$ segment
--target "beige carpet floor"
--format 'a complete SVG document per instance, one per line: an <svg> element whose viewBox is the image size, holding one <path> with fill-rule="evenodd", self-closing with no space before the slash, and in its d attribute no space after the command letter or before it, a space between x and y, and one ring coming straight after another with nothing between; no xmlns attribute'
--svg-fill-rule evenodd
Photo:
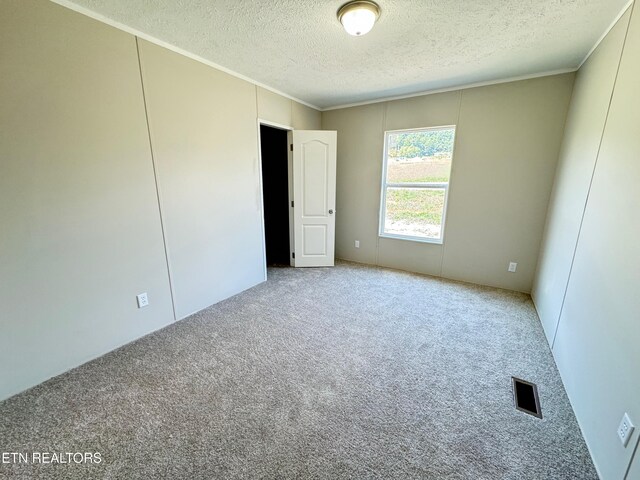
<svg viewBox="0 0 640 480"><path fill-rule="evenodd" d="M343 262L330 269L269 269L269 281L12 398L0 403L0 451L5 452L100 452L101 464L0 465L1 478L226 478L535 479L597 479L596 474L529 296L522 294ZM511 375L538 383L543 420L514 409L511 387Z"/></svg>

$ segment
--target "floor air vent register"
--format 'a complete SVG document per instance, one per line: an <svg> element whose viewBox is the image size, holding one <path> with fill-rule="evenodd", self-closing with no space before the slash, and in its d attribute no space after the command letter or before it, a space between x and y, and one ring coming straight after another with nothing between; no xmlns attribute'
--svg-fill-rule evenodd
<svg viewBox="0 0 640 480"><path fill-rule="evenodd" d="M538 393L537 386L530 382L514 377L512 376L513 392L516 409L542 419L542 415Z"/></svg>

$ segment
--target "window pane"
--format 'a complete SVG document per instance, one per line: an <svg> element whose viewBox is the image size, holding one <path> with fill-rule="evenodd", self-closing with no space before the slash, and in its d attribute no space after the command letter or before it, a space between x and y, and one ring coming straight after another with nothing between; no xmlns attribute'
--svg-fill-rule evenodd
<svg viewBox="0 0 640 480"><path fill-rule="evenodd" d="M385 233L407 236L413 236L440 239L445 197L445 188L387 188L386 199Z"/></svg>
<svg viewBox="0 0 640 480"><path fill-rule="evenodd" d="M408 132L389 133L387 143L387 183L449 182L455 128L450 128Z"/></svg>

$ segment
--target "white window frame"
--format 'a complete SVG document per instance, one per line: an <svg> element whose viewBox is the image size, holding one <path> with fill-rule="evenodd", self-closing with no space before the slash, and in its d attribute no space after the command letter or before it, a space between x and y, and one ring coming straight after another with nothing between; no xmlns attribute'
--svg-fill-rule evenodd
<svg viewBox="0 0 640 480"><path fill-rule="evenodd" d="M422 128L416 128L396 130L389 130L384 132L383 168L381 182L381 197L379 217L379 237L405 240L424 243L439 244L443 244L448 203L448 197L451 181L451 173L448 182L431 182L409 183L387 183L388 144L390 134L413 132L418 132L449 129L453 129L454 133L452 153L452 167L453 162L457 129L456 125L442 125L442 126ZM386 204L386 196L388 188L414 188L418 189L429 188L443 189L445 192L445 196L440 234L440 238L425 237L406 235L402 235L385 232Z"/></svg>

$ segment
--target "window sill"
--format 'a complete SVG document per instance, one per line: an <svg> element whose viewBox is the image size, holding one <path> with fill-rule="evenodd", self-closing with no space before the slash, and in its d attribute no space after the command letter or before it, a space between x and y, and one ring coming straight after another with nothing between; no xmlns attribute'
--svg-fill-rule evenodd
<svg viewBox="0 0 640 480"><path fill-rule="evenodd" d="M422 237L407 236L399 235L384 233L379 233L379 238L384 238L400 240L431 244L442 245L443 243L443 239L428 238Z"/></svg>

